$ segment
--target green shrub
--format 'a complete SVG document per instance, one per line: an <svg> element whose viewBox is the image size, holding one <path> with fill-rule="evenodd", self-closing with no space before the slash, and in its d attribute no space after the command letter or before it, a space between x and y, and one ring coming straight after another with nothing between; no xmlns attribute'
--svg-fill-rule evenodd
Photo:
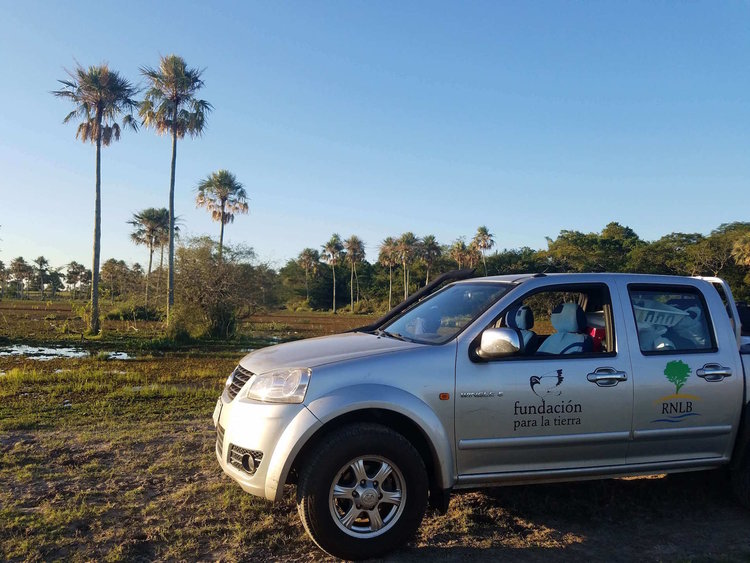
<svg viewBox="0 0 750 563"><path fill-rule="evenodd" d="M146 306L142 304L125 303L111 310L106 314L106 319L111 320L134 321L160 321L164 319L164 315L161 310L153 306Z"/></svg>

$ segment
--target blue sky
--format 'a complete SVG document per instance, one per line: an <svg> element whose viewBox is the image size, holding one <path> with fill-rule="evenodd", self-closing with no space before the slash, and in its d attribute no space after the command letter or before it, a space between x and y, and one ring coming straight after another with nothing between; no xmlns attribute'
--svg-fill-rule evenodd
<svg viewBox="0 0 750 563"><path fill-rule="evenodd" d="M183 141L178 146L176 205L186 233L218 235L218 224L194 204L196 182L221 167L233 171L249 191L251 212L227 227L227 240L254 246L260 258L279 266L306 246L318 248L335 232L363 237L371 261L382 238L409 230L448 243L486 223L500 247L542 247L563 228L597 232L612 219L628 225L648 240L673 231L706 233L723 222L749 219L750 135L750 4L743 2L261 2L0 2L0 69L4 78L0 99L0 260L45 255L57 266L74 259L89 266L93 231L94 148L74 140L75 126L61 123L70 106L48 93L77 61L85 66L105 62L138 84L140 65L156 66L160 55L175 53L205 71L202 96L215 106L204 138ZM129 243L127 219L139 209L168 203L170 141L142 129L103 151L103 256L145 263L147 253Z"/></svg>

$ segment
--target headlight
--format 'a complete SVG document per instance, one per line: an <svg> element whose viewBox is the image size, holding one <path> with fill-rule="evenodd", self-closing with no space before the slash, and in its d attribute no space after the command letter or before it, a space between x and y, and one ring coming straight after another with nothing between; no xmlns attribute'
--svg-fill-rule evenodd
<svg viewBox="0 0 750 563"><path fill-rule="evenodd" d="M308 368L285 368L254 375L244 387L241 393L241 397L265 402L286 403L301 403L304 399L312 371Z"/></svg>

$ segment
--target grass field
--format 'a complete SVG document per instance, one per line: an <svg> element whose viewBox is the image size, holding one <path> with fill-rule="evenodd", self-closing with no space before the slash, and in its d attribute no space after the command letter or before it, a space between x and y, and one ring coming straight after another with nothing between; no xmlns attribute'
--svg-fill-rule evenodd
<svg viewBox="0 0 750 563"><path fill-rule="evenodd" d="M126 361L102 359L106 356L39 361L21 357L0 357L0 507L0 561L53 560L94 561L175 560L325 560L306 536L297 518L292 487L278 506L248 495L221 473L215 458L211 412L224 381L250 341L255 347L280 339L308 336L364 324L361 317L266 315L251 320L243 329L242 342L176 350L147 350ZM653 561L750 560L750 514L734 503L722 472L712 472L660 478L612 480L586 483L497 489L455 494L446 515L430 512L414 542L392 556L395 561L451 561L508 559L514 561L582 560ZM123 334L100 339L101 346L119 343L136 350L135 341L146 337ZM33 326L41 313L29 313L27 329L39 335L49 332ZM15 334L2 334L16 342Z"/></svg>

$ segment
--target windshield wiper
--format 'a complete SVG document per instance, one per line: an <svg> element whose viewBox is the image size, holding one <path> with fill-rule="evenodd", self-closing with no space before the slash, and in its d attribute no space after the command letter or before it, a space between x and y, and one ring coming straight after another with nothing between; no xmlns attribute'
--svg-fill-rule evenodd
<svg viewBox="0 0 750 563"><path fill-rule="evenodd" d="M411 341L411 340L398 333L394 333L390 332L380 329L379 329L374 332L375 335L380 336L385 336L393 338L398 340L405 341Z"/></svg>

